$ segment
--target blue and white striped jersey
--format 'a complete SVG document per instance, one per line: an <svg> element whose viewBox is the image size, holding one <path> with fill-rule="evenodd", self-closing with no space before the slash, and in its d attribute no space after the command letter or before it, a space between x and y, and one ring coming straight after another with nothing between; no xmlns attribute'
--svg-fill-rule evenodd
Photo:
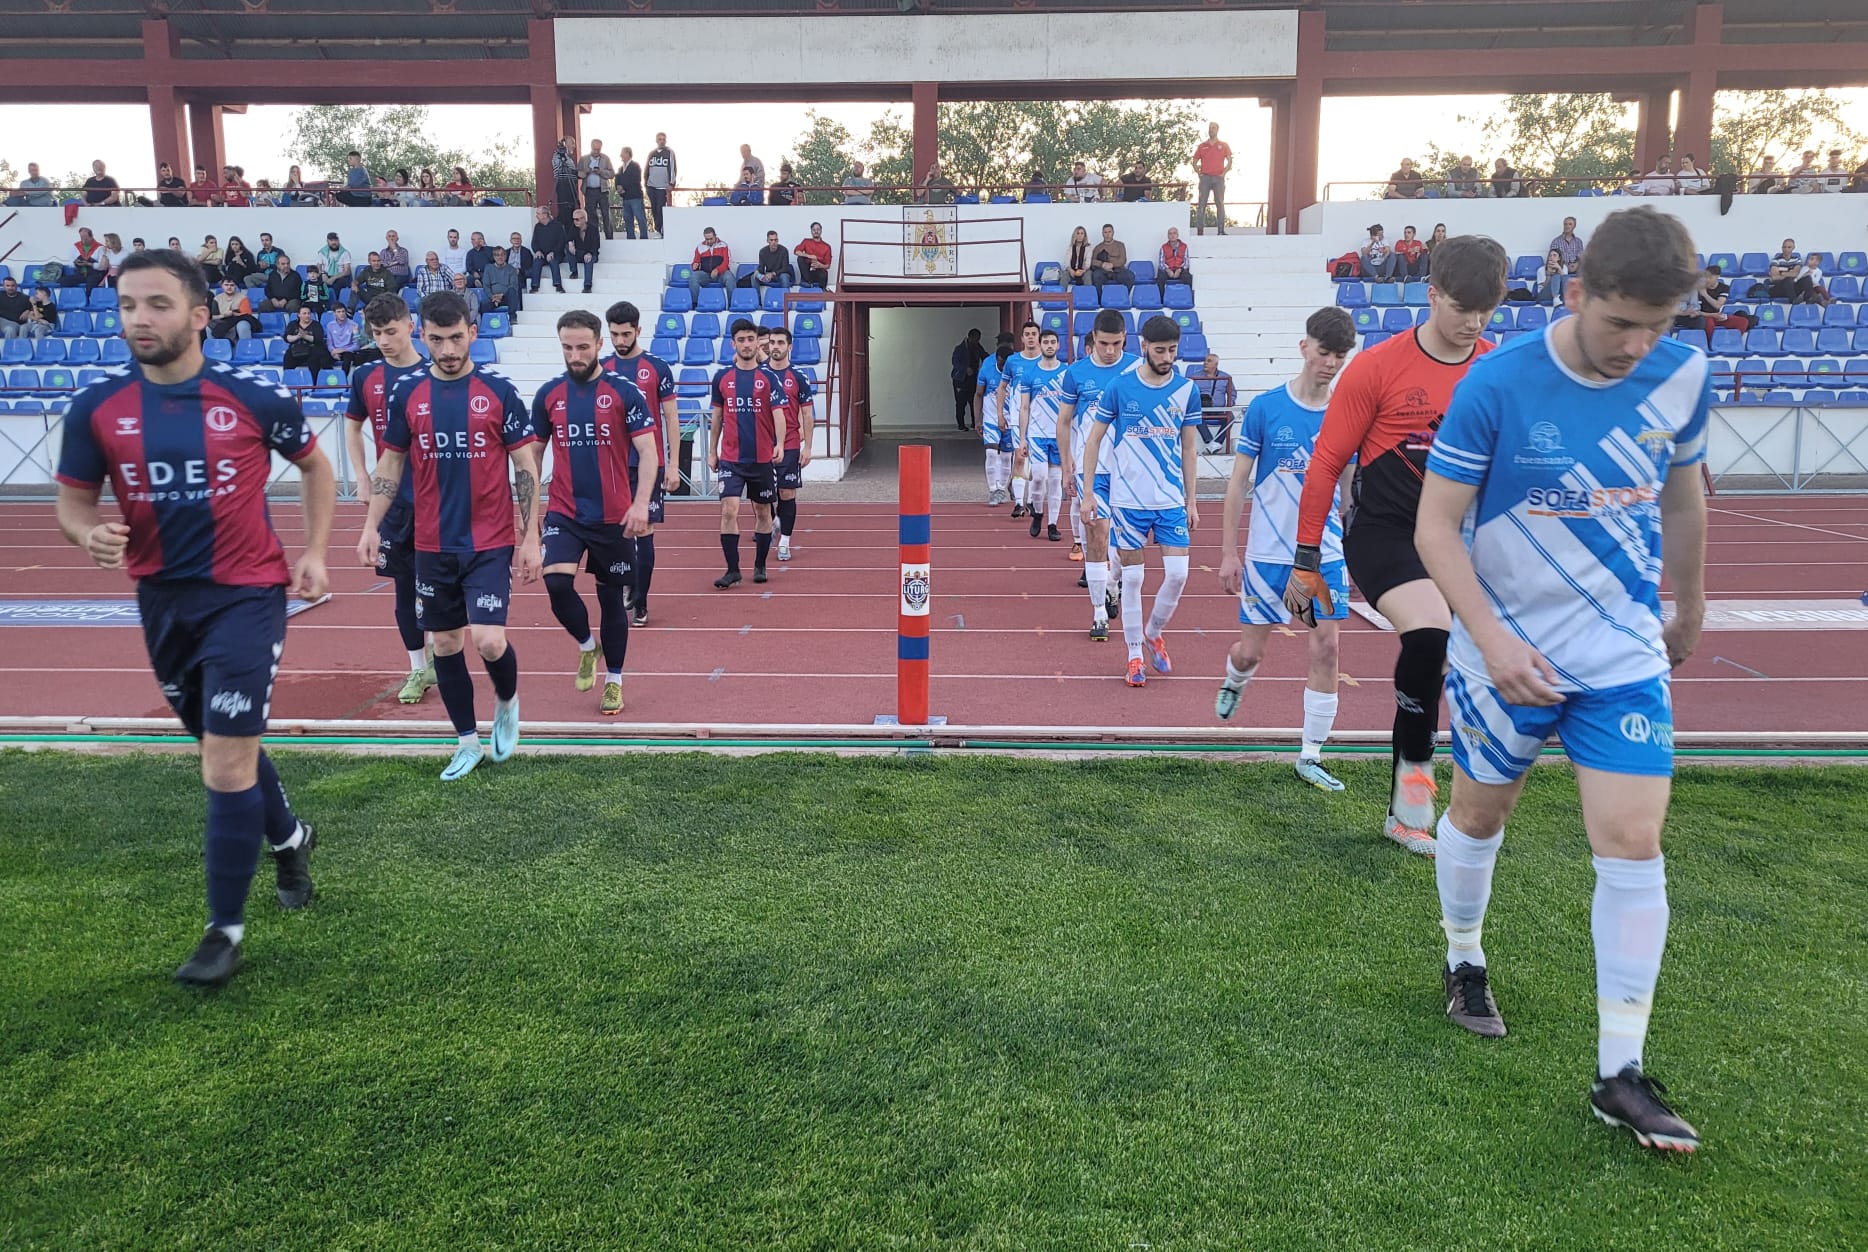
<svg viewBox="0 0 1868 1252"><path fill-rule="evenodd" d="M1247 561L1289 563L1294 560L1299 508L1304 482L1326 409L1311 409L1298 402L1287 384L1255 397L1240 420L1234 452L1255 458L1246 555ZM1343 561L1341 513L1332 508L1327 521L1320 550L1324 563Z"/></svg>
<svg viewBox="0 0 1868 1252"><path fill-rule="evenodd" d="M1063 381L1067 368L1062 361L1053 360L1048 370L1041 359L1021 373L1019 386L1022 412L1022 396L1030 396L1030 417L1028 437L1032 439L1056 440L1057 436L1057 416L1061 401Z"/></svg>
<svg viewBox="0 0 1868 1252"><path fill-rule="evenodd" d="M1073 405L1070 435L1073 460L1080 470L1090 420L1103 390L1117 378L1134 368L1140 360L1138 356L1124 352L1114 364L1099 365L1092 356L1085 355L1067 367L1061 383L1060 403Z"/></svg>
<svg viewBox="0 0 1868 1252"><path fill-rule="evenodd" d="M1110 504L1115 509L1162 510L1184 507L1186 501L1181 430L1200 424L1201 398L1193 382L1176 372L1157 385L1144 381L1139 368L1122 375L1100 395L1092 420L1108 427L1099 459L1111 475Z"/></svg>

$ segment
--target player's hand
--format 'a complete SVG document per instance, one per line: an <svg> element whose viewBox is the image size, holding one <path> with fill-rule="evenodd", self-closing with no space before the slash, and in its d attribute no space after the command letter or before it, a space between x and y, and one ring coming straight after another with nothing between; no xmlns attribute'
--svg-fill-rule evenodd
<svg viewBox="0 0 1868 1252"><path fill-rule="evenodd" d="M1676 603L1676 612L1663 628L1663 640L1671 667L1677 668L1689 658L1696 649L1703 626L1704 610L1703 604L1690 609Z"/></svg>
<svg viewBox="0 0 1868 1252"><path fill-rule="evenodd" d="M1317 625L1316 605L1320 601L1324 614L1328 616L1334 613L1333 595L1326 580L1318 569L1303 567L1305 562L1300 559L1288 580L1283 597L1285 606L1293 616L1312 629ZM1308 554L1314 564L1316 552L1312 549ZM1300 548L1299 557L1305 556L1305 550Z"/></svg>
<svg viewBox="0 0 1868 1252"><path fill-rule="evenodd" d="M710 450L707 456L707 468L712 472L718 472L719 466L719 459L716 453Z"/></svg>
<svg viewBox="0 0 1868 1252"><path fill-rule="evenodd" d="M1516 705L1545 707L1561 703L1564 698L1553 686L1557 680L1553 667L1535 648L1515 636L1501 632L1501 638L1481 650L1491 684L1506 701Z"/></svg>
<svg viewBox="0 0 1868 1252"><path fill-rule="evenodd" d="M356 547L357 556L360 564L367 568L376 569L380 556L380 536L376 528L366 525Z"/></svg>
<svg viewBox="0 0 1868 1252"><path fill-rule="evenodd" d="M1189 533L1197 531L1200 521L1199 509L1195 501L1189 499L1186 505Z"/></svg>
<svg viewBox="0 0 1868 1252"><path fill-rule="evenodd" d="M810 464L812 459L812 451L810 445L806 444L800 447L800 462L801 468Z"/></svg>
<svg viewBox="0 0 1868 1252"><path fill-rule="evenodd" d="M1095 523L1095 512L1094 497L1092 493L1086 492L1079 503L1079 515L1087 527Z"/></svg>
<svg viewBox="0 0 1868 1252"><path fill-rule="evenodd" d="M1028 457L1023 451L1018 451L1014 453L1013 466L1013 478L1025 477Z"/></svg>
<svg viewBox="0 0 1868 1252"><path fill-rule="evenodd" d="M118 569L122 567L130 533L129 527L124 523L106 522L93 527L86 537L85 550L95 564L104 569Z"/></svg>
<svg viewBox="0 0 1868 1252"><path fill-rule="evenodd" d="M542 563L541 543L536 539L529 539L518 548L515 572L521 584L532 584L540 578Z"/></svg>
<svg viewBox="0 0 1868 1252"><path fill-rule="evenodd" d="M627 537L636 538L647 533L649 524L647 501L638 499L626 513L624 520L624 533Z"/></svg>
<svg viewBox="0 0 1868 1252"><path fill-rule="evenodd" d="M1218 574L1222 591L1234 595L1242 594L1242 584L1243 566L1240 557L1235 553L1229 553L1222 561Z"/></svg>
<svg viewBox="0 0 1868 1252"><path fill-rule="evenodd" d="M329 577L324 555L307 552L301 556L294 568L292 581L287 591L288 597L296 597L315 602L327 595L329 591Z"/></svg>

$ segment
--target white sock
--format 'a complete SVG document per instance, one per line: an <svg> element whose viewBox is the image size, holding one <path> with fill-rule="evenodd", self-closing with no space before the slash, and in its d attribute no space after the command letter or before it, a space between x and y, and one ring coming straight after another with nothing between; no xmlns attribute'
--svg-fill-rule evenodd
<svg viewBox="0 0 1868 1252"><path fill-rule="evenodd" d="M996 490L997 485L996 478L996 464L997 452L993 449L987 449L984 454L984 472L986 484L989 492Z"/></svg>
<svg viewBox="0 0 1868 1252"><path fill-rule="evenodd" d="M283 841L269 846L275 852L287 851L297 848L304 842L305 834L305 828L302 822L296 822L293 832Z"/></svg>
<svg viewBox="0 0 1868 1252"><path fill-rule="evenodd" d="M1070 510L1070 516L1074 543L1082 544L1085 537L1085 530L1080 510L1074 507Z"/></svg>
<svg viewBox="0 0 1868 1252"><path fill-rule="evenodd" d="M606 672L606 683L620 684L623 672L619 669L608 669Z"/></svg>
<svg viewBox="0 0 1868 1252"><path fill-rule="evenodd" d="M1664 857L1647 860L1592 857L1596 873L1591 925L1597 968L1599 1035L1599 1075L1611 1078L1629 1065L1641 1067L1643 1047L1666 939L1669 911L1665 885Z"/></svg>
<svg viewBox="0 0 1868 1252"><path fill-rule="evenodd" d="M1122 583L1122 572L1123 568L1116 553L1115 549L1111 546L1106 564L1108 582L1119 589Z"/></svg>
<svg viewBox="0 0 1868 1252"><path fill-rule="evenodd" d="M425 649L416 649L407 651L411 672L425 669L427 662Z"/></svg>
<svg viewBox="0 0 1868 1252"><path fill-rule="evenodd" d="M1014 503L1022 505L1026 502L1028 479L1022 476L1012 478L1011 487Z"/></svg>
<svg viewBox="0 0 1868 1252"><path fill-rule="evenodd" d="M244 923L238 923L216 927L210 926L208 930L219 929L233 944L237 945L242 942L244 931Z"/></svg>
<svg viewBox="0 0 1868 1252"><path fill-rule="evenodd" d="M1045 493L1044 491L1047 524L1055 525L1059 519L1063 489L1061 467L1053 465L1047 467Z"/></svg>
<svg viewBox="0 0 1868 1252"><path fill-rule="evenodd" d="M1470 837L1453 826L1448 813L1441 816L1436 832L1435 871L1442 911L1442 927L1448 939L1447 964L1453 970L1463 963L1484 967L1487 962L1481 944L1483 921L1490 895L1494 866L1503 835L1483 840Z"/></svg>
<svg viewBox="0 0 1868 1252"><path fill-rule="evenodd" d="M1125 565L1121 567L1121 611L1124 636L1130 659L1142 658L1143 631L1142 587L1146 571L1145 565L1138 563L1132 566Z"/></svg>
<svg viewBox="0 0 1868 1252"><path fill-rule="evenodd" d="M1226 661L1226 675L1225 686L1235 690L1243 690L1253 678L1260 663L1255 661L1250 665L1242 669L1235 666L1231 660L1229 652Z"/></svg>
<svg viewBox="0 0 1868 1252"><path fill-rule="evenodd" d="M587 636L579 645L580 651L586 653L595 651L597 644L594 636Z"/></svg>
<svg viewBox="0 0 1868 1252"><path fill-rule="evenodd" d="M1097 619L1107 620L1107 608L1108 570L1103 562L1086 562L1085 573L1089 596L1092 601L1094 614Z"/></svg>
<svg viewBox="0 0 1868 1252"><path fill-rule="evenodd" d="M479 749L481 745L480 734L475 730L458 736L458 747L467 748Z"/></svg>
<svg viewBox="0 0 1868 1252"><path fill-rule="evenodd" d="M1320 759L1321 747L1329 737L1338 708L1339 698L1337 692L1318 692L1306 687L1303 694L1304 718L1300 755L1312 759Z"/></svg>
<svg viewBox="0 0 1868 1252"><path fill-rule="evenodd" d="M1147 637L1154 640L1160 637L1174 614L1182 591L1188 579L1190 560L1188 555L1166 555L1164 559L1164 580L1156 595L1147 625Z"/></svg>

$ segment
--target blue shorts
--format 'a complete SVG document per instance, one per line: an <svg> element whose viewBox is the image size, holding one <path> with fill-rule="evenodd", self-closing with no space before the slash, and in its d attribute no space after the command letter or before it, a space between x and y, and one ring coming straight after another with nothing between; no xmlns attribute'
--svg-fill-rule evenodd
<svg viewBox="0 0 1868 1252"><path fill-rule="evenodd" d="M192 736L199 739L204 733L243 738L258 736L264 731L285 635L286 599L284 587L237 587L197 581L167 583L146 579L137 583L137 600L148 656L166 700Z"/></svg>
<svg viewBox="0 0 1868 1252"><path fill-rule="evenodd" d="M562 564L576 565L580 557L588 556L587 568L597 582L633 586L632 568L635 554L634 540L625 536L622 524L599 524L583 523L553 510L545 516L542 534L543 566L547 568Z"/></svg>
<svg viewBox="0 0 1868 1252"><path fill-rule="evenodd" d="M1109 474L1099 472L1094 481L1095 518L1107 520L1113 515L1110 503L1111 478ZM1084 490L1083 477L1080 472L1075 475L1077 497L1082 498Z"/></svg>
<svg viewBox="0 0 1868 1252"><path fill-rule="evenodd" d="M424 631L455 631L471 624L505 626L511 594L512 547L508 546L471 554L417 552L415 559L416 612Z"/></svg>
<svg viewBox="0 0 1868 1252"><path fill-rule="evenodd" d="M777 487L782 490L797 490L801 488L802 482L801 449L788 449L777 469Z"/></svg>
<svg viewBox="0 0 1868 1252"><path fill-rule="evenodd" d="M771 504L776 500L777 476L773 464L760 462L722 462L719 467L720 493L722 498L744 496L755 504Z"/></svg>
<svg viewBox="0 0 1868 1252"><path fill-rule="evenodd" d="M650 497L649 514L650 525L660 525L665 519L663 476L672 476L675 472L673 468L664 464L658 468L657 480ZM637 459L632 455L629 463L632 489L635 482L638 465Z"/></svg>
<svg viewBox="0 0 1868 1252"><path fill-rule="evenodd" d="M1283 594L1293 569L1290 563L1248 561L1244 564L1239 622L1248 625L1288 625L1293 618L1283 602ZM1332 611L1325 613L1317 606L1317 620L1342 620L1348 617L1349 584L1345 563L1337 561L1322 565L1320 570L1331 592L1333 601Z"/></svg>
<svg viewBox="0 0 1868 1252"><path fill-rule="evenodd" d="M1563 703L1546 707L1517 706L1505 702L1497 691L1452 669L1445 682L1456 765L1476 781L1494 785L1512 782L1527 772L1552 733L1558 737L1572 762L1609 773L1645 776L1670 776L1673 771L1673 728L1669 678L1665 675L1638 683L1595 691L1567 693Z"/></svg>
<svg viewBox="0 0 1868 1252"><path fill-rule="evenodd" d="M379 574L400 583L412 580L414 575L413 508L412 503L397 501L392 504L379 525L379 553L376 569Z"/></svg>
<svg viewBox="0 0 1868 1252"><path fill-rule="evenodd" d="M1168 509L1152 510L1113 508L1111 512L1111 544L1118 551L1140 551L1151 541L1163 548L1190 548L1190 533L1185 507L1176 507Z"/></svg>
<svg viewBox="0 0 1868 1252"><path fill-rule="evenodd" d="M1037 465L1054 466L1061 465L1060 453L1057 439L1034 437L1029 440L1028 456L1030 464Z"/></svg>

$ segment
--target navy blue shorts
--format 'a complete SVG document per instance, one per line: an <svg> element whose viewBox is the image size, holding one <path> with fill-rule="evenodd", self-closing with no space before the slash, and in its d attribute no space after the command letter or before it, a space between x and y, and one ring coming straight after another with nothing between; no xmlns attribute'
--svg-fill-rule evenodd
<svg viewBox="0 0 1868 1252"><path fill-rule="evenodd" d="M769 505L776 500L777 479L774 464L759 462L723 462L719 467L720 493L723 498L744 495L753 503Z"/></svg>
<svg viewBox="0 0 1868 1252"><path fill-rule="evenodd" d="M415 558L416 614L424 631L455 631L471 624L505 626L511 593L512 547L508 546L471 554L417 552Z"/></svg>
<svg viewBox="0 0 1868 1252"><path fill-rule="evenodd" d="M626 537L622 524L596 524L582 523L561 513L549 511L544 520L542 542L544 568L565 564L575 565L582 556L588 555L588 570L598 582L633 586L632 567L635 553L633 540Z"/></svg>
<svg viewBox="0 0 1868 1252"><path fill-rule="evenodd" d="M137 601L151 667L168 703L193 737L201 738L204 733L241 738L260 736L266 725L286 628L286 597L284 587L237 587L197 581L168 583L145 579L137 584Z"/></svg>
<svg viewBox="0 0 1868 1252"><path fill-rule="evenodd" d="M801 449L790 449L785 452L777 472L777 487L783 490L799 490L802 485Z"/></svg>
<svg viewBox="0 0 1868 1252"><path fill-rule="evenodd" d="M414 578L413 506L406 502L398 501L392 504L379 525L379 554L376 567L378 573L401 584Z"/></svg>
<svg viewBox="0 0 1868 1252"><path fill-rule="evenodd" d="M665 520L664 497L664 476L672 478L676 471L665 464L658 468L657 480L650 497L649 512L649 521L651 525L659 525ZM637 479L638 462L632 454L629 464L632 488Z"/></svg>

